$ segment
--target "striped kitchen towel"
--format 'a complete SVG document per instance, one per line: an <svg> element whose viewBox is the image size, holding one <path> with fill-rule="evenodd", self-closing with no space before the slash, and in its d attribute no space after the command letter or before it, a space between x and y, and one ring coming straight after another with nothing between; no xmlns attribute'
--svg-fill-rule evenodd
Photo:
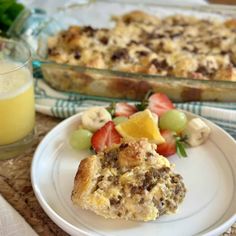
<svg viewBox="0 0 236 236"><path fill-rule="evenodd" d="M84 110L92 106L102 106L110 104L115 99L107 99L96 97L85 96L74 93L70 93L60 92L53 89L47 85L43 79L39 78L35 80L35 87L36 109L39 112L55 117L66 118ZM210 120L215 123L221 127L229 133L236 139L236 103L230 103L208 102L187 102L185 103L175 103L176 107L194 113Z"/></svg>

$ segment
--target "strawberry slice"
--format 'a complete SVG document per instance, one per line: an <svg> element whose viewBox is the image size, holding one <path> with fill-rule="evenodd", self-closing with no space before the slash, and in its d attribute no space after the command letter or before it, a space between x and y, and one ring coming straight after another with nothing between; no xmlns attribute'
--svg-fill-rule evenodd
<svg viewBox="0 0 236 236"><path fill-rule="evenodd" d="M184 141L185 143L186 139L187 138L183 137L177 136L175 132L168 130L164 130L160 132L162 136L165 140L165 143L163 143L157 146L157 153L166 157L168 157L176 153L177 151L177 155L181 158L183 157L183 158L187 157L187 153L186 153Z"/></svg>
<svg viewBox="0 0 236 236"><path fill-rule="evenodd" d="M165 143L163 143L157 146L157 153L166 157L170 156L176 153L176 141L175 132L167 130L164 130L160 132L162 136L165 140Z"/></svg>
<svg viewBox="0 0 236 236"><path fill-rule="evenodd" d="M135 113L136 111L137 113L137 108L133 105L126 103L117 103L115 109L115 114L116 118L118 116L123 116L128 117Z"/></svg>
<svg viewBox="0 0 236 236"><path fill-rule="evenodd" d="M108 122L93 134L91 141L93 149L97 152L104 150L105 148L110 146L113 144L118 144L121 142L121 138L120 134L116 131L114 122L112 121L108 121Z"/></svg>
<svg viewBox="0 0 236 236"><path fill-rule="evenodd" d="M165 94L159 93L155 93L149 97L148 102L149 102L148 109L149 109L154 113L155 113L159 116L166 112L167 111L175 108L173 103L171 101Z"/></svg>

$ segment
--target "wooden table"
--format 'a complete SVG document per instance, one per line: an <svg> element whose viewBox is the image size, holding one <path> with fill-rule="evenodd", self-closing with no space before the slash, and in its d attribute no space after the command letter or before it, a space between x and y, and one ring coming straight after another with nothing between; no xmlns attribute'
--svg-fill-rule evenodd
<svg viewBox="0 0 236 236"><path fill-rule="evenodd" d="M5 198L25 219L39 235L43 235L48 236L55 235L60 236L69 235L52 222L44 212L35 197L32 187L30 179L30 167L33 155L36 148L38 144L47 133L50 130L62 120L39 114L37 114L36 121L37 127L37 132L33 146L27 151L16 158L4 161L0 161L0 192ZM236 236L236 224L234 224L227 232L222 235L229 236Z"/></svg>

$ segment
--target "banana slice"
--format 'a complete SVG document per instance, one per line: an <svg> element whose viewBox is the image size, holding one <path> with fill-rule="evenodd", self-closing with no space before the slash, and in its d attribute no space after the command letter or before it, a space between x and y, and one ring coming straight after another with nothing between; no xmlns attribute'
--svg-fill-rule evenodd
<svg viewBox="0 0 236 236"><path fill-rule="evenodd" d="M187 138L186 142L192 147L200 145L205 142L207 138L208 138L211 131L210 129L202 119L198 118L192 118L187 124L183 132L183 136L187 136Z"/></svg>
<svg viewBox="0 0 236 236"><path fill-rule="evenodd" d="M102 107L92 107L84 112L81 118L83 128L88 130L92 132L94 132L98 130L100 128L106 123L111 120L112 120L111 114L104 108Z"/></svg>

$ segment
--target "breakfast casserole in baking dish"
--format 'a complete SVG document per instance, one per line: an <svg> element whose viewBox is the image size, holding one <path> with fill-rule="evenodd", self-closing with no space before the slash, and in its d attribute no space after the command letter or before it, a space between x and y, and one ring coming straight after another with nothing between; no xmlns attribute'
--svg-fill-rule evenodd
<svg viewBox="0 0 236 236"><path fill-rule="evenodd" d="M19 37L27 43L32 48L33 61L35 68L40 70L45 80L51 87L64 92L72 92L92 100L96 96L103 100L111 98L139 100L144 98L146 93L150 90L167 94L173 101L236 101L236 89L235 76L236 54L235 38L236 24L234 19L236 12L236 8L231 7L207 5L203 6L171 6L158 4L122 2L101 0L92 2L91 4L67 6L48 16L40 11L25 11L19 18L16 25L10 29L12 37Z"/></svg>
<svg viewBox="0 0 236 236"><path fill-rule="evenodd" d="M140 11L136 10L120 16L114 16L115 25L111 28L94 28L91 26L72 26L54 36L48 38L48 58L57 63L82 66L101 69L108 69L135 73L154 74L165 76L185 77L187 78L207 80L219 80L236 81L236 20L219 21L215 20L199 19L193 16L181 15L173 15L162 18Z"/></svg>

